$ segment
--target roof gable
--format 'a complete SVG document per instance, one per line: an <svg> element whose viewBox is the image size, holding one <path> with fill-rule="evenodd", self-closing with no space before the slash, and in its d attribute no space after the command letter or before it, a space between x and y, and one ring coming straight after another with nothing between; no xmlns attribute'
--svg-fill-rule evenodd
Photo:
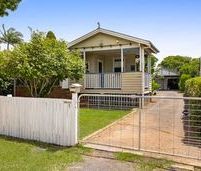
<svg viewBox="0 0 201 171"><path fill-rule="evenodd" d="M96 33L96 34L75 44L75 45L71 47L75 48L79 48L94 47L106 46L115 45L120 45L127 44L131 43L131 41L110 35L103 33Z"/></svg>
<svg viewBox="0 0 201 171"><path fill-rule="evenodd" d="M127 43L127 44L131 42L145 45L151 48L155 53L159 52L157 48L149 41L144 39L142 39L124 34L101 28L99 28L95 30L73 41L69 43L69 48L79 48L84 47L84 45L88 47L89 46L96 46L98 42L98 46L99 46L103 43L105 43L105 45L109 45L122 44ZM97 39L97 42L94 40ZM101 37L102 35L102 39ZM96 44L93 44L94 43ZM110 43L112 44L109 44Z"/></svg>

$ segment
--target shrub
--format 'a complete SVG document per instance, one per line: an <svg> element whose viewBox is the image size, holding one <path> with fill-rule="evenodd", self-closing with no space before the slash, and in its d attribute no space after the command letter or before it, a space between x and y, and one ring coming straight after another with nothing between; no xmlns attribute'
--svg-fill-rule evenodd
<svg viewBox="0 0 201 171"><path fill-rule="evenodd" d="M152 92L159 89L160 87L160 85L154 80L152 80Z"/></svg>
<svg viewBox="0 0 201 171"><path fill-rule="evenodd" d="M187 74L182 74L179 81L179 87L180 91L184 91L185 89L185 84L187 80L191 78L191 76Z"/></svg>
<svg viewBox="0 0 201 171"><path fill-rule="evenodd" d="M191 97L201 97L201 77L196 77L194 78L188 79L185 84L185 95Z"/></svg>
<svg viewBox="0 0 201 171"><path fill-rule="evenodd" d="M197 139L200 140L201 134L201 121L200 123L201 115L201 101L199 100L184 100L185 102L185 108L188 112L189 113L187 117L187 122L185 125L187 129L186 134L187 137L190 137L190 141L196 141ZM201 77L196 77L194 78L188 79L185 84L185 96L192 97L201 97ZM189 138L187 138L188 143L189 142Z"/></svg>

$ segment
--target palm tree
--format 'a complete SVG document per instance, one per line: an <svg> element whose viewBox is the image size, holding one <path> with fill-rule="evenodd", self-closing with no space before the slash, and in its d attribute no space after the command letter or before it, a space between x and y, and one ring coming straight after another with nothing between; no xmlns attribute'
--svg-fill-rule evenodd
<svg viewBox="0 0 201 171"><path fill-rule="evenodd" d="M0 43L5 43L7 46L7 50L9 50L11 44L13 46L22 42L24 40L22 39L23 37L22 33L17 31L13 28L12 27L7 30L5 28L4 23L2 26L2 30L0 30L0 35L1 33L0 39Z"/></svg>

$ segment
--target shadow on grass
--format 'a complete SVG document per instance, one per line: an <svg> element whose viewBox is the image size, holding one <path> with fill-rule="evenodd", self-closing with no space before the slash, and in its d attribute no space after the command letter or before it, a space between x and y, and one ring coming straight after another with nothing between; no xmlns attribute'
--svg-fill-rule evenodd
<svg viewBox="0 0 201 171"><path fill-rule="evenodd" d="M52 152L57 152L57 151L76 148L79 149L80 153L83 154L81 153L85 154L85 152L89 152L92 150L89 148L84 147L80 144L75 145L77 146L61 146L53 144L52 144L41 142L34 140L30 140L14 137L2 135L0 135L0 139L12 142L14 142L22 144L28 144L39 148L44 149L47 151Z"/></svg>

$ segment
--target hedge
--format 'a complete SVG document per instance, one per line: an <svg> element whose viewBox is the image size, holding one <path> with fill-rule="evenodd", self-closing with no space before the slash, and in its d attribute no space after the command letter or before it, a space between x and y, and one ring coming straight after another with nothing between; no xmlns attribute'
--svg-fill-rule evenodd
<svg viewBox="0 0 201 171"><path fill-rule="evenodd" d="M181 92L185 91L185 84L187 80L191 78L192 77L188 74L182 74L179 81L179 87L180 91L183 91Z"/></svg>
<svg viewBox="0 0 201 171"><path fill-rule="evenodd" d="M188 143L192 143L197 146L197 142L201 140L201 101L199 100L184 100L185 106L184 106L186 111L188 112L188 117L187 115L184 121L184 128L186 128L185 133ZM201 97L201 77L194 77L196 78L192 78L186 81L185 86L185 94L183 95L190 97Z"/></svg>
<svg viewBox="0 0 201 171"><path fill-rule="evenodd" d="M201 77L193 77L195 78L188 79L185 84L185 95L191 97L201 97Z"/></svg>

